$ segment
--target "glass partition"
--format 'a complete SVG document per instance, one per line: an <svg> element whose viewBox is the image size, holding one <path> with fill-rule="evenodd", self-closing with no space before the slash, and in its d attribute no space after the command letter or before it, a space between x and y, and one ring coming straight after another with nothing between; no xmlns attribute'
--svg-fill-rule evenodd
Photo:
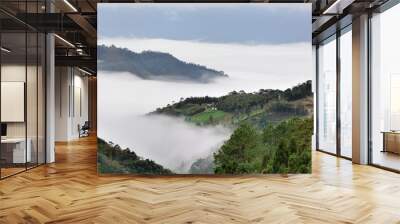
<svg viewBox="0 0 400 224"><path fill-rule="evenodd" d="M318 149L327 152L336 154L336 109L336 81L337 77L336 68L336 37L335 35L319 45L318 50L318 103Z"/></svg>
<svg viewBox="0 0 400 224"><path fill-rule="evenodd" d="M0 178L4 178L37 166L37 165L45 163L45 69L45 35L11 16L0 12L0 45L1 49L0 66L0 94L0 112L1 133L0 156ZM26 12L33 13L39 13L43 11L43 1L32 1L27 3L26 1L20 1L18 4L1 2L0 5L14 10L17 6L17 12L22 13Z"/></svg>
<svg viewBox="0 0 400 224"><path fill-rule="evenodd" d="M1 114L1 145L0 143L2 167L1 168L1 175L4 177L26 170L26 163L31 161L31 151L27 151L26 136L26 108L25 104L26 88L26 76L27 72L26 61L27 57L26 46L26 32L3 33L1 35L2 54L1 59L1 104L0 108Z"/></svg>
<svg viewBox="0 0 400 224"><path fill-rule="evenodd" d="M26 102L27 124L27 149L31 158L30 159L27 164L28 168L36 166L38 162L38 144L37 138L38 126L37 122L38 122L37 116L38 117L37 109L38 101L37 103L38 93L37 83L38 75L38 47L37 49L38 41L38 34L34 32L27 32L27 68L26 81L27 95Z"/></svg>

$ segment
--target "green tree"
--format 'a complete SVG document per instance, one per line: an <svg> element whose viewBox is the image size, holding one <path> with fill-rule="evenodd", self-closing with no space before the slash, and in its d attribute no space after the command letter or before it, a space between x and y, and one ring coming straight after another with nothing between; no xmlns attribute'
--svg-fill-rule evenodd
<svg viewBox="0 0 400 224"><path fill-rule="evenodd" d="M214 122L214 120L213 115L210 115L208 120L209 124L213 124Z"/></svg>
<svg viewBox="0 0 400 224"><path fill-rule="evenodd" d="M108 143L102 139L98 137L98 166L99 172L104 173L124 173L147 174L171 174L173 173L169 170L151 160L147 159L143 159L138 156L134 151L128 148L122 149L119 145L115 145L110 142Z"/></svg>
<svg viewBox="0 0 400 224"><path fill-rule="evenodd" d="M258 135L255 129L248 124L244 123L239 126L234 132L231 136L229 140L214 154L215 168L215 173L227 174L234 173L243 172L245 168L240 163L250 162L246 152L247 151L253 149L257 146L258 140Z"/></svg>
<svg viewBox="0 0 400 224"><path fill-rule="evenodd" d="M297 144L295 139L293 138L291 138L289 144L288 148L289 147L288 151L289 149L289 154L293 154L297 153Z"/></svg>
<svg viewBox="0 0 400 224"><path fill-rule="evenodd" d="M275 150L275 155L273 165L273 171L277 173L286 173L287 171L289 155L289 152L286 141L285 140L281 140L276 151Z"/></svg>
<svg viewBox="0 0 400 224"><path fill-rule="evenodd" d="M266 124L268 125L264 128L263 133L263 142L269 144L273 144L275 143L274 139L275 141L274 130L274 126L271 124Z"/></svg>

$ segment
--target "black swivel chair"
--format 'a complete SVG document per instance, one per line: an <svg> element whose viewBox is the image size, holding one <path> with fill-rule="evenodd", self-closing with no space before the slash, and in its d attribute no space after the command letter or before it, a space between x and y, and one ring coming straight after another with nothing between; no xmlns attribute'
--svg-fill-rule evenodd
<svg viewBox="0 0 400 224"><path fill-rule="evenodd" d="M79 138L84 137L90 136L89 135L90 125L89 121L85 121L85 122L80 128L80 125L78 125L79 133Z"/></svg>

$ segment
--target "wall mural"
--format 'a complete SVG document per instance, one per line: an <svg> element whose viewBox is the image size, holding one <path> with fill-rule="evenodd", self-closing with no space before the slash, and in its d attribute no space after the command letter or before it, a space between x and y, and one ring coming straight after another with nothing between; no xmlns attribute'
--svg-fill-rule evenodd
<svg viewBox="0 0 400 224"><path fill-rule="evenodd" d="M119 4L103 3L98 5L98 167L99 174L149 174L162 175L185 174L259 174L282 173L311 173L311 140L313 132L312 54L311 37L311 4Z"/></svg>

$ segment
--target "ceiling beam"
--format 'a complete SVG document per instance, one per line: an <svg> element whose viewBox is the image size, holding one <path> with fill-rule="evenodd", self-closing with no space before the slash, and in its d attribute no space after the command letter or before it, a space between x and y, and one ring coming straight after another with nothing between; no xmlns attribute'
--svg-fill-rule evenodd
<svg viewBox="0 0 400 224"><path fill-rule="evenodd" d="M336 0L326 8L323 12L324 15L329 15L329 14L333 15L342 14L344 10L345 9L355 1L356 0Z"/></svg>
<svg viewBox="0 0 400 224"><path fill-rule="evenodd" d="M97 32L96 28L91 25L86 18L81 15L77 14L68 14L69 18L74 21L77 25L79 25L84 32L87 36L86 40L85 40L89 46L97 46Z"/></svg>
<svg viewBox="0 0 400 224"><path fill-rule="evenodd" d="M54 32L75 31L79 31L83 29L74 21L64 14L58 13L20 13L15 16L20 20L24 22L24 23L28 24L32 27L43 32Z"/></svg>
<svg viewBox="0 0 400 224"><path fill-rule="evenodd" d="M98 70L97 69L97 59L93 57L89 56L55 56L55 65L58 66L71 66L82 67L86 67L94 71Z"/></svg>

